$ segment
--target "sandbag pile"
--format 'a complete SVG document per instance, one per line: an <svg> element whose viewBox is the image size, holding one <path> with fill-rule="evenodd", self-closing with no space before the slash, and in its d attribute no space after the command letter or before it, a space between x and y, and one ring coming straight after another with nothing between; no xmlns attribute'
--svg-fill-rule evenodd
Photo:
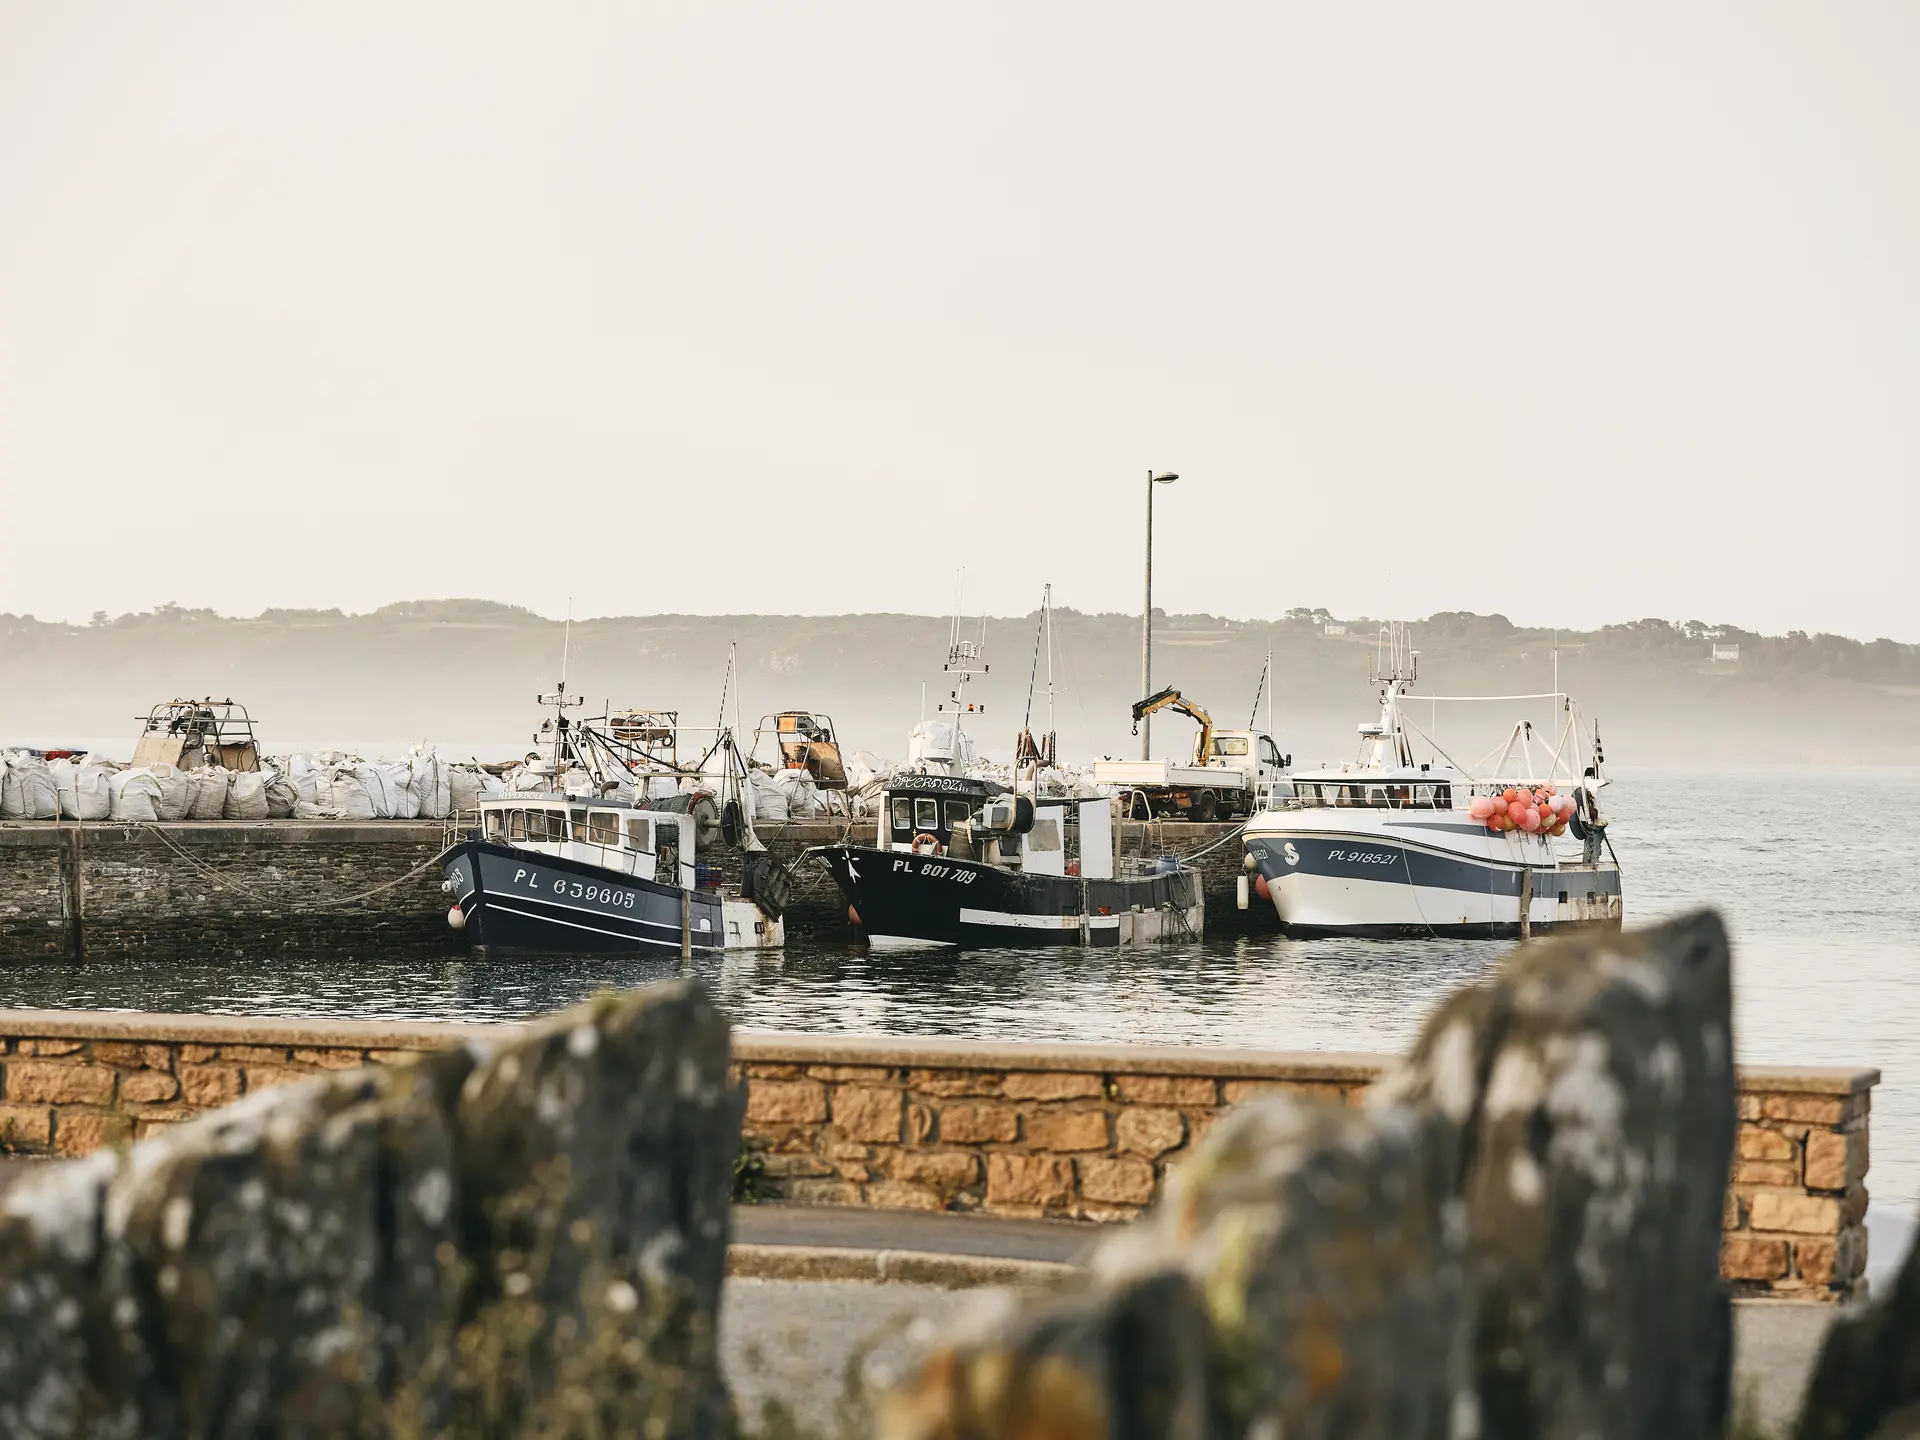
<svg viewBox="0 0 1920 1440"><path fill-rule="evenodd" d="M519 767L506 782L473 763L452 763L425 745L412 747L405 758L368 760L336 752L317 755L302 752L270 758L256 771L234 771L211 765L188 771L167 763L132 768L95 758L46 760L28 750L0 752L0 819L151 823L198 821L444 819L473 810L483 797L515 789L546 792L555 788L555 777ZM568 794L587 796L595 792L585 771L572 770L560 778ZM613 791L618 798L632 800L632 787L622 784ZM678 783L667 777L664 794L678 794Z"/></svg>

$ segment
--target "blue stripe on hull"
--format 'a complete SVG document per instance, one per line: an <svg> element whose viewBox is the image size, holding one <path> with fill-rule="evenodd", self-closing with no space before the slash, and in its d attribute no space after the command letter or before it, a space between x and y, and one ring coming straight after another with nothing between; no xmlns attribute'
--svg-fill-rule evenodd
<svg viewBox="0 0 1920 1440"><path fill-rule="evenodd" d="M1284 933L1301 936L1494 938L1519 934L1518 907L1524 873L1531 871L1534 901L1550 905L1617 899L1622 894L1618 868L1572 869L1507 860L1439 853L1411 835L1382 836L1296 833L1249 836L1243 846L1268 884ZM1321 877L1360 886L1456 894L1469 909L1505 899L1511 919L1436 924L1423 917L1381 922L1356 915L1352 923L1305 922L1287 917L1282 906L1283 884L1289 875ZM1598 925L1618 929L1620 918L1561 920L1557 917L1532 919L1529 927L1537 932Z"/></svg>

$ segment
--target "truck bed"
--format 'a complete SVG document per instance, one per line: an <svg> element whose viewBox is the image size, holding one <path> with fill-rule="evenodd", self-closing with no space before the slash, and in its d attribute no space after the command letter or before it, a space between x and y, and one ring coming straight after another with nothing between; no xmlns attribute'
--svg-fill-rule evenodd
<svg viewBox="0 0 1920 1440"><path fill-rule="evenodd" d="M1245 787L1245 775L1234 769L1181 765L1162 759L1147 761L1097 761L1093 767L1093 783L1139 788L1211 788L1217 791L1239 791Z"/></svg>

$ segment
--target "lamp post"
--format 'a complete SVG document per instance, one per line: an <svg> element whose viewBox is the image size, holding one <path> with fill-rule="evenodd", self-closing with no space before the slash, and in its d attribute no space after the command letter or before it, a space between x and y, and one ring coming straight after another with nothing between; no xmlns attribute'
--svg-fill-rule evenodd
<svg viewBox="0 0 1920 1440"><path fill-rule="evenodd" d="M1141 693L1143 698L1152 694L1151 671L1151 632L1152 532L1154 489L1156 485L1171 483L1179 478L1175 472L1155 472L1149 468L1147 488L1145 576L1145 596L1143 612L1142 667ZM1151 716L1142 719L1140 735L1140 760L1150 759Z"/></svg>

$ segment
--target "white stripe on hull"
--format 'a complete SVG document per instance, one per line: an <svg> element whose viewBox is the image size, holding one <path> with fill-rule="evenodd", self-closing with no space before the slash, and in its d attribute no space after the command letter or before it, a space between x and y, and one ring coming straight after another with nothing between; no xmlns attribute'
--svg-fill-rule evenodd
<svg viewBox="0 0 1920 1440"><path fill-rule="evenodd" d="M1327 930L1403 929L1413 931L1485 926L1511 929L1519 926L1519 897L1409 884L1403 879L1374 881L1295 873L1268 880L1275 910L1284 925ZM1571 895L1564 904L1548 886L1554 872L1540 872L1541 892L1532 895L1528 923L1544 929L1557 924L1607 923L1621 918L1620 897L1604 895L1589 903L1585 895Z"/></svg>

